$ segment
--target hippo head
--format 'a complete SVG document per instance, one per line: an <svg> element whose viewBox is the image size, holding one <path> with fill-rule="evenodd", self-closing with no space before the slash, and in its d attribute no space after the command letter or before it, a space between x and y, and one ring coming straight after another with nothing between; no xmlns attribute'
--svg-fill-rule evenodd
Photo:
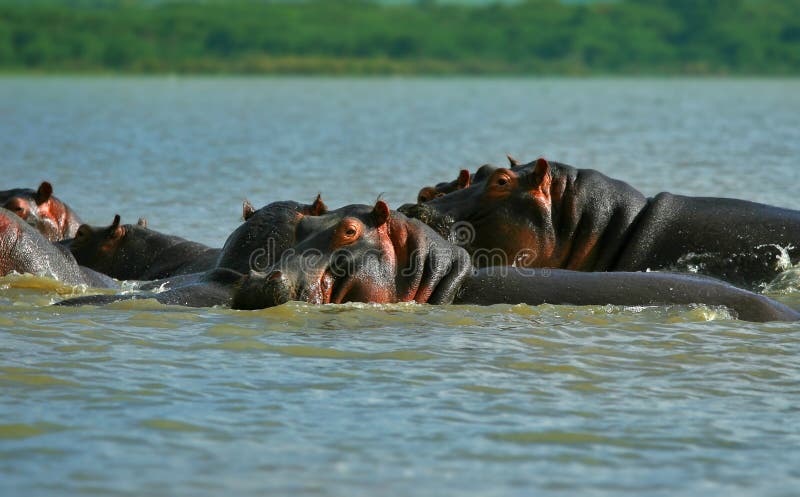
<svg viewBox="0 0 800 497"><path fill-rule="evenodd" d="M418 192L417 203L424 203L453 192L467 188L473 183L482 182L497 168L489 164L484 164L478 168L476 172L472 174L466 169L461 169L458 176L454 181L438 183L436 186L428 186L424 187ZM520 162L509 154L506 154L510 167L517 167L522 165Z"/></svg>
<svg viewBox="0 0 800 497"><path fill-rule="evenodd" d="M291 247L295 240L295 229L300 220L308 216L318 216L327 213L327 208L319 195L312 204L302 204L292 201L273 202L257 210L246 200L243 206L243 217L245 221L227 239L217 261L217 267L231 269L245 274L251 270L262 271L267 269L279 259L284 251Z"/></svg>
<svg viewBox="0 0 800 497"><path fill-rule="evenodd" d="M5 195L0 195L3 199L3 207L14 213L29 224L34 227L48 239L52 241L59 241L66 238L72 238L75 234L79 225L80 221L72 210L60 200L53 195L53 187L49 182L43 181L37 190L27 189L18 189L5 192Z"/></svg>
<svg viewBox="0 0 800 497"><path fill-rule="evenodd" d="M418 203L423 203L455 191L469 187L472 180L472 176L468 170L462 169L455 181L447 182L442 182L433 187L429 186L424 187L419 191L417 199Z"/></svg>
<svg viewBox="0 0 800 497"><path fill-rule="evenodd" d="M473 262L479 267L493 265L519 265L531 267L558 267L553 211L554 196L561 197L552 187L556 182L549 163L543 158L530 164L508 168L483 167L478 181L473 180L470 186L422 203L404 205L399 210L406 215L423 221L444 237L465 247L473 256Z"/></svg>
<svg viewBox="0 0 800 497"><path fill-rule="evenodd" d="M496 167L486 164L477 169L476 173L472 174L466 169L462 169L456 179L452 181L439 183L435 186L427 186L422 188L419 192L417 198L417 203L424 203L456 191L467 188L473 183L483 181Z"/></svg>
<svg viewBox="0 0 800 497"><path fill-rule="evenodd" d="M131 225L120 225L121 217L117 214L110 226L100 227L94 227L83 223L78 229L73 239L64 243L72 253L78 262L104 274L112 273L112 268L126 237L131 229Z"/></svg>
<svg viewBox="0 0 800 497"><path fill-rule="evenodd" d="M373 206L351 205L317 216L307 216L300 219L295 230L296 243L274 264L264 272L251 272L235 294L233 308L246 309L270 307L294 300L318 304L353 302L391 303L414 301L421 303L450 303L461 281L472 270L468 254L462 249L447 242L422 223L390 210L385 202L379 201Z"/></svg>

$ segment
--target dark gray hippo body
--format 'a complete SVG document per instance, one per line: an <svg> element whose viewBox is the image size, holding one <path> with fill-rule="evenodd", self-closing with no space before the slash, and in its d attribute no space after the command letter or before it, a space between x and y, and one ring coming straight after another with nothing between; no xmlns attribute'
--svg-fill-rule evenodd
<svg viewBox="0 0 800 497"><path fill-rule="evenodd" d="M68 205L53 195L53 186L47 181L41 183L37 190L29 189L16 189L0 191L0 206L9 210L34 227L48 239L52 241L58 241L74 237L81 223L80 218Z"/></svg>
<svg viewBox="0 0 800 497"><path fill-rule="evenodd" d="M86 224L80 227L74 239L65 243L80 264L117 279L122 280L153 280L178 275L201 272L213 268L221 250L175 236L164 234L141 225L120 225L120 216L115 216L114 222L109 227L92 227Z"/></svg>
<svg viewBox="0 0 800 497"><path fill-rule="evenodd" d="M486 305L502 303L596 305L636 305L704 304L727 306L742 319L756 321L799 320L800 314L771 299L708 277L686 274L630 272L592 273L563 270L537 271L523 268L491 267L476 271L467 252L442 238L421 222L391 211L381 200L373 207L356 205L344 207L319 217L303 219L297 226L297 244L266 272L251 272L234 292L232 307L248 309L264 308L295 300L319 304L350 302L390 303L411 301L434 304L471 304Z"/></svg>
<svg viewBox="0 0 800 497"><path fill-rule="evenodd" d="M501 303L511 304L524 303L531 305L551 304L590 305L652 306L701 304L713 306L723 306L733 311L738 319L757 322L778 321L796 321L800 319L800 313L768 297L742 289L710 277L685 273L635 272L584 272L555 269L508 268L504 271L489 267L478 270L465 280L452 303L487 305Z"/></svg>
<svg viewBox="0 0 800 497"><path fill-rule="evenodd" d="M800 211L781 208L737 199L681 196L668 193L661 193L650 200L631 231L624 249L618 256L614 267L615 271L633 271L671 267L695 269L699 272L717 277L741 286L754 287L772 280L782 271L800 260Z"/></svg>
<svg viewBox="0 0 800 497"><path fill-rule="evenodd" d="M498 261L533 268L557 268L584 271L640 271L650 269L690 269L748 287L756 287L773 279L790 262L800 260L800 212L736 199L681 196L663 193L649 199L628 184L594 171L539 159L531 163L510 168L496 168L479 182L428 201L402 206L400 211L426 222L444 236L453 236L454 227L468 227L469 235L463 243L478 266L497 265Z"/></svg>
<svg viewBox="0 0 800 497"><path fill-rule="evenodd" d="M240 285L244 275L235 271L224 269L213 269L202 273L196 273L146 282L136 288L143 292L111 295L90 295L68 299L55 304L62 306L103 305L126 300L153 299L165 305L177 305L191 307L201 307L230 306L234 290ZM157 291L161 286L169 289L164 291Z"/></svg>
<svg viewBox="0 0 800 497"><path fill-rule="evenodd" d="M4 276L12 272L33 274L49 277L69 285L85 285L97 288L113 288L117 286L113 280L88 268L80 267L70 252L63 247L48 240L42 234L13 213L0 207L0 276Z"/></svg>

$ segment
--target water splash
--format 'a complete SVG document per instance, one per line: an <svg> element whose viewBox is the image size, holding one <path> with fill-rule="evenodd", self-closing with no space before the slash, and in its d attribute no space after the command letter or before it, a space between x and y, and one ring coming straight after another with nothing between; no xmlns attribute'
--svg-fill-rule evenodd
<svg viewBox="0 0 800 497"><path fill-rule="evenodd" d="M765 286L764 293L783 294L788 294L800 292L800 264L789 268L778 275L769 283Z"/></svg>
<svg viewBox="0 0 800 497"><path fill-rule="evenodd" d="M789 251L795 248L793 245L787 245L785 248L777 244L768 244L755 247L758 249L766 247L775 247L779 252L776 256L776 263L775 268L780 271L785 271L791 269L793 265L792 264L790 255Z"/></svg>

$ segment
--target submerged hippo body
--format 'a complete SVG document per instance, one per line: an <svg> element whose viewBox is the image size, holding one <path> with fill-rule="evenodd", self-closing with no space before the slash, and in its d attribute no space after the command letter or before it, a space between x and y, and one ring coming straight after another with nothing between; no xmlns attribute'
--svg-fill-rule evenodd
<svg viewBox="0 0 800 497"><path fill-rule="evenodd" d="M295 300L319 304L350 302L394 303L412 301L433 304L472 304L485 305L501 303L599 305L605 304L628 305L706 304L728 306L742 319L755 321L800 320L800 314L773 300L708 277L686 274L654 273L591 273L563 270L536 271L524 268L493 267L476 270L466 250L445 240L423 223L389 210L381 200L375 206L348 206L318 217L302 219L297 227L297 243L268 271L250 273L235 290L232 304L234 308L251 309L268 307Z"/></svg>
<svg viewBox="0 0 800 497"><path fill-rule="evenodd" d="M509 168L494 168L483 180L429 201L401 207L401 212L424 221L445 237L457 235L478 266L510 264L534 268L541 267L591 271L640 271L650 269L689 269L722 278L733 283L753 287L771 280L786 266L780 265L800 258L800 212L736 199L689 197L662 193L649 199L629 185L594 171L539 159L531 163ZM467 234L453 233L459 228Z"/></svg>
<svg viewBox="0 0 800 497"><path fill-rule="evenodd" d="M0 206L14 213L29 224L33 226L51 241L57 241L74 237L81 223L80 217L65 203L53 195L53 189L51 184L45 181L41 183L37 190L27 189L16 189L0 191Z"/></svg>
<svg viewBox="0 0 800 497"><path fill-rule="evenodd" d="M177 275L201 272L214 267L220 251L176 236L167 235L147 228L142 223L135 225L121 225L118 214L111 225L107 227L92 227L86 224L80 227L74 239L65 243L80 264L117 279L122 280L153 280Z"/></svg>
<svg viewBox="0 0 800 497"><path fill-rule="evenodd" d="M177 305L191 307L201 307L230 306L233 293L244 278L243 274L227 269L214 269L201 273L195 273L146 282L142 286L134 288L145 292L108 295L89 295L68 299L55 304L62 306L103 305L126 300L153 299L165 305ZM160 286L169 287L168 290L154 293Z"/></svg>
<svg viewBox="0 0 800 497"><path fill-rule="evenodd" d="M12 272L33 274L52 278L69 285L85 285L97 288L112 288L116 286L113 280L90 269L80 267L70 252L63 247L48 240L39 232L10 211L0 208L0 276L4 276Z"/></svg>

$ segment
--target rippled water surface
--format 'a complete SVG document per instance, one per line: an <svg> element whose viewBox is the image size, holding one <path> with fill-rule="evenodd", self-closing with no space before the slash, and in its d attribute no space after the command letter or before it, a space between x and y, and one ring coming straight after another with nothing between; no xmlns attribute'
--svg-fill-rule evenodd
<svg viewBox="0 0 800 497"><path fill-rule="evenodd" d="M546 306L288 305L256 312L166 307L147 300L102 308L52 308L48 304L82 291L36 277L10 276L0 282L0 495L326 495L648 495L793 496L800 490L800 326L786 323L754 324L733 320L725 309L700 306L647 308ZM622 178L643 191L740 197L800 210L800 80L269 79L95 78L0 78L0 189L37 185L43 178L91 224L108 224L117 212L129 223L146 216L153 228L218 246L238 224L243 197L259 205L283 198L309 201L320 191L331 208L352 202L371 203L380 193L393 207L413 199L420 186L456 176L458 168L502 161L506 151L526 161L541 155ZM766 293L800 309L800 269L786 272Z"/></svg>

